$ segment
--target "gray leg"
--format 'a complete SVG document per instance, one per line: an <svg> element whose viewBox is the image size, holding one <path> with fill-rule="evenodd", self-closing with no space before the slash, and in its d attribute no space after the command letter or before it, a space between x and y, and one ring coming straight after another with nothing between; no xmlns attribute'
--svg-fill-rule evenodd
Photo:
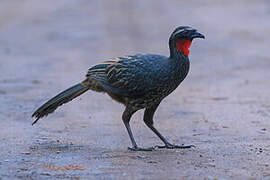
<svg viewBox="0 0 270 180"><path fill-rule="evenodd" d="M130 126L129 122L130 122L131 117L136 111L137 110L132 110L132 109L127 107L124 112L122 116L122 119L128 132L132 145L133 146L128 148L128 149L134 151L151 151L155 149L153 148L142 148L138 147L133 136Z"/></svg>
<svg viewBox="0 0 270 180"><path fill-rule="evenodd" d="M150 108L146 108L144 114L144 121L147 126L162 140L165 145L163 146L157 146L155 147L162 148L166 148L170 149L177 148L187 148L196 147L193 145L177 145L171 144L171 143L167 141L167 139L163 136L161 134L154 126L153 119L154 114L159 104L155 105Z"/></svg>

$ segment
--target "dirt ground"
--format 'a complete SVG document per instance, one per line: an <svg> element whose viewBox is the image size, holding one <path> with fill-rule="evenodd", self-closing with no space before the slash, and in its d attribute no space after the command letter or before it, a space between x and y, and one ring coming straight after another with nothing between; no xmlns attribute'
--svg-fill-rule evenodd
<svg viewBox="0 0 270 180"><path fill-rule="evenodd" d="M220 179L270 179L270 49L270 1L239 0L201 1L157 0L117 1L93 0L61 0L57 1L49 0L44 1L30 0L1 0L0 5L0 156L0 179L163 179L191 180L204 179L209 180ZM198 29L207 36L205 40L195 40L191 48L191 71L181 86L162 102L155 116L156 127L173 143L195 144L196 148L180 150L157 150L153 152L132 152L126 149L131 144L121 119L121 114L124 107L111 100L107 95L90 92L60 108L53 114L39 121L35 126L31 126L31 115L36 108L57 93L82 80L88 68L98 62L117 56L139 53L147 53L168 54L168 38L172 30L178 25L189 25ZM161 144L160 140L144 125L142 119L143 111L139 111L133 117L131 124L138 145L146 147Z"/></svg>

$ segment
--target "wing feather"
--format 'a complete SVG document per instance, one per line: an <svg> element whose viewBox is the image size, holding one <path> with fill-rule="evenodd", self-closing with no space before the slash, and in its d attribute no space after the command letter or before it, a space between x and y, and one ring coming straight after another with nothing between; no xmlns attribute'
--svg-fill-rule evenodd
<svg viewBox="0 0 270 180"><path fill-rule="evenodd" d="M153 71L159 72L159 67L162 66L157 63L161 59L165 58L167 57L155 55L155 57L148 55L135 55L133 56L121 57L106 61L100 63L90 68L86 76L93 78L99 82L104 89L108 91L117 95L129 97L137 97L144 96L147 92L147 90L151 92L151 88L155 88L153 85L158 78Z"/></svg>

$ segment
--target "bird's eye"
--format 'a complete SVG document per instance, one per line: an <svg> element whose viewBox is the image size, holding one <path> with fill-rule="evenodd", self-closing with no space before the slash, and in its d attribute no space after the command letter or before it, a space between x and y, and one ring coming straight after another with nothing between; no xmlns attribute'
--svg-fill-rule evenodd
<svg viewBox="0 0 270 180"><path fill-rule="evenodd" d="M182 33L186 35L187 33L188 35L188 30L184 30Z"/></svg>

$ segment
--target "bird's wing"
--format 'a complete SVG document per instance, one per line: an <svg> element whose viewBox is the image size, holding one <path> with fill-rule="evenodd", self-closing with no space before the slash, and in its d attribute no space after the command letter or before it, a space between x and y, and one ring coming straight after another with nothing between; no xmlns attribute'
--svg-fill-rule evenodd
<svg viewBox="0 0 270 180"><path fill-rule="evenodd" d="M117 95L129 97L140 97L151 91L155 86L154 84L158 77L154 72L158 72L158 67L159 67L158 63L155 63L155 58L158 59L158 57L153 58L152 56L148 55L136 55L134 56L120 57L113 60L107 61L100 63L93 67L88 70L87 77L93 78L99 82L104 89ZM162 55L160 58L164 58Z"/></svg>

